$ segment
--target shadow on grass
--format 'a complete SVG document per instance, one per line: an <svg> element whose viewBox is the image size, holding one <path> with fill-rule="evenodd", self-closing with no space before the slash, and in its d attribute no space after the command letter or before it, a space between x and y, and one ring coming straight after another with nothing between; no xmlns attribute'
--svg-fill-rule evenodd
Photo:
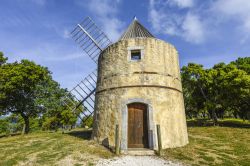
<svg viewBox="0 0 250 166"><path fill-rule="evenodd" d="M64 133L69 135L72 136L86 140L90 140L91 138L92 130L79 130L75 131L71 131L67 133Z"/></svg>
<svg viewBox="0 0 250 166"><path fill-rule="evenodd" d="M0 138L14 136L21 135L21 133L12 133L10 134L4 134L0 135Z"/></svg>
<svg viewBox="0 0 250 166"><path fill-rule="evenodd" d="M248 122L244 122L233 120L219 120L217 126L225 127L240 128L250 128L250 123ZM203 119L196 119L194 120L188 120L187 122L187 126L190 127L205 127L214 126L213 122L211 121L213 120Z"/></svg>
<svg viewBox="0 0 250 166"><path fill-rule="evenodd" d="M64 133L66 134L85 140L89 140L91 139L92 129L87 129L89 130L80 129L82 130L69 131L71 132ZM108 141L108 139L104 139L102 143L103 148L104 147L111 152L114 152L114 147L110 147L108 144L109 144ZM108 142L103 142L106 141Z"/></svg>

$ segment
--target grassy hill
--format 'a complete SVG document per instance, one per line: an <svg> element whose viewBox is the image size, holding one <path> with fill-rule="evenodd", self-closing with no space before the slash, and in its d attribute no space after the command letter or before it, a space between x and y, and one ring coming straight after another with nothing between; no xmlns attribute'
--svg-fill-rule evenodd
<svg viewBox="0 0 250 166"><path fill-rule="evenodd" d="M91 130L86 130L78 130L63 134L56 132L53 133L45 132L32 133L28 135L22 136L20 135L0 138L0 165L6 166L11 165L93 165L100 158L109 158L114 156L110 151L90 140ZM187 164L196 165L243 165L249 165L250 161L250 123L246 122L231 120L220 121L219 124L225 127L219 127L209 126L209 122L200 124L198 121L188 121L189 126L197 126L201 125L204 127L188 127L189 139L190 143L186 146L181 148L169 149L163 151L163 158L180 161Z"/></svg>
<svg viewBox="0 0 250 166"><path fill-rule="evenodd" d="M90 137L91 131L84 131L73 131L69 133L63 134L59 132L53 133L44 132L36 133L32 133L28 135L22 136L23 135L0 138L0 166L23 165L93 165L94 162L100 158L108 158L114 155L102 146L99 145L89 139Z"/></svg>
<svg viewBox="0 0 250 166"><path fill-rule="evenodd" d="M217 127L188 127L189 139L189 143L187 146L179 148L171 149L164 150L163 155L164 158L169 159L179 160L185 163L198 166L203 165L213 165L215 166L220 165L231 166L233 165L248 166L250 162L250 129L244 128Z"/></svg>

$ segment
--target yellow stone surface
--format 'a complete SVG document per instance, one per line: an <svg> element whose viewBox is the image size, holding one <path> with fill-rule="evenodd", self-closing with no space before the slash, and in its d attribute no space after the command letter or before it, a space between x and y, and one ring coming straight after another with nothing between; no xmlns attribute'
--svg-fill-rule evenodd
<svg viewBox="0 0 250 166"><path fill-rule="evenodd" d="M137 38L118 41L110 46L100 55L98 63L98 77L95 104L94 125L92 137L102 143L108 142L109 147L113 147L115 143L115 125L118 124L122 127L122 117L123 105L128 99L139 98L149 101L153 111L153 123L161 125L162 144L163 148L168 148L179 147L188 144L188 138L181 81L179 66L178 54L175 48L170 44L158 39L152 38ZM139 61L130 61L130 50L138 48L142 49L142 59Z"/></svg>

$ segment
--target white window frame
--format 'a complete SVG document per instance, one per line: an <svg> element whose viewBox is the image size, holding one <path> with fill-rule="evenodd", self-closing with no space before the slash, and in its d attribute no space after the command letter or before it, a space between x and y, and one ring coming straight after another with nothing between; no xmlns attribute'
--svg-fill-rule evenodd
<svg viewBox="0 0 250 166"><path fill-rule="evenodd" d="M127 57L128 61L133 62L137 62L141 61L144 57L144 47L140 46L135 46L131 47L128 47L127 51L128 49L128 59ZM131 59L131 51L133 51L134 50L140 50L141 56L141 58L137 60L135 60Z"/></svg>

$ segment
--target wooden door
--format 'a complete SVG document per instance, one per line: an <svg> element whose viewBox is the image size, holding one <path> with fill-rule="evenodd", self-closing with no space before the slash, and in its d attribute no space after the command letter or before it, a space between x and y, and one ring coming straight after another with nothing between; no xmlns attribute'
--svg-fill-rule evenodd
<svg viewBox="0 0 250 166"><path fill-rule="evenodd" d="M147 111L147 105L140 103L133 103L128 105L128 148L148 148L148 138Z"/></svg>

